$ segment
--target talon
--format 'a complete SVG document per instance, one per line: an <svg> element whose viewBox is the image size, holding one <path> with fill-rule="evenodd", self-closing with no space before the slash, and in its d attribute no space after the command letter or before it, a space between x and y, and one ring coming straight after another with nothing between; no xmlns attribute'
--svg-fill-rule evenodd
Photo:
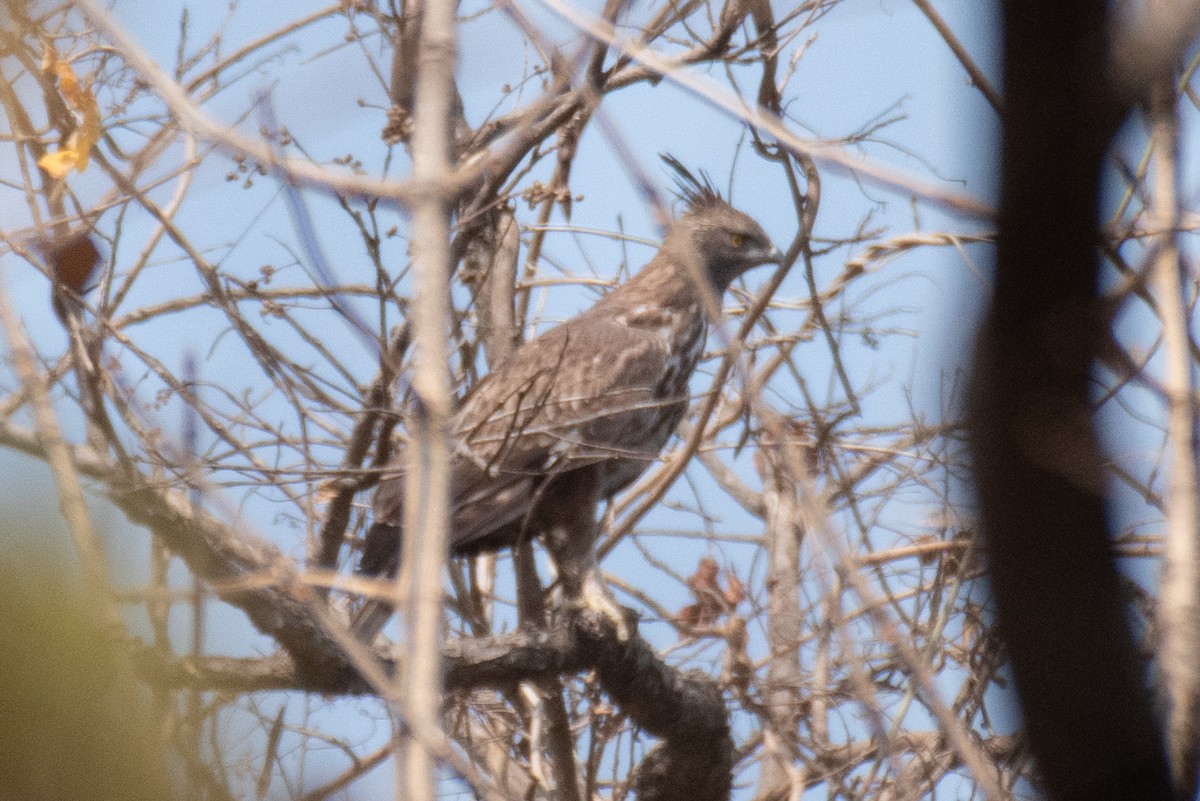
<svg viewBox="0 0 1200 801"><path fill-rule="evenodd" d="M572 599L572 603L580 608L589 610L609 620L615 629L617 638L620 642L627 642L632 634L624 608L617 602L604 582L597 572L589 572L583 583L578 597Z"/></svg>

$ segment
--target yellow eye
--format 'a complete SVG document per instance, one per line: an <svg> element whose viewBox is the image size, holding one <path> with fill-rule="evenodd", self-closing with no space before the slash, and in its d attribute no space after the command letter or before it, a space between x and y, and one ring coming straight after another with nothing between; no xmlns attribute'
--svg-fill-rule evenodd
<svg viewBox="0 0 1200 801"><path fill-rule="evenodd" d="M746 243L747 239L746 235L739 233L730 233L729 240L733 247L741 249Z"/></svg>

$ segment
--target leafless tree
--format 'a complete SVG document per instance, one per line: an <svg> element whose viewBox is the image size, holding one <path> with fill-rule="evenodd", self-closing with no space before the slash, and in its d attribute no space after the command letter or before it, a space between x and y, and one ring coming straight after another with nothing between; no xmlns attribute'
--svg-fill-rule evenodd
<svg viewBox="0 0 1200 801"><path fill-rule="evenodd" d="M907 353L968 350L931 342L922 318L952 300L923 289L927 261L968 275L992 256L996 213L974 184L949 181L889 145L890 115L827 139L802 127L808 46L843 8L834 0L606 4L598 14L563 1L449 3L442 0L348 1L307 9L238 7L139 18L133 3L6 1L0 9L0 193L0 317L7 346L0 376L0 446L48 463L98 619L153 692L152 717L195 798L396 797L725 799L1031 797L1043 784L1007 688L1023 669L999 640L984 572L1003 531L977 540L960 372L912 369ZM661 460L605 509L599 553L611 588L636 617L624 638L599 618L564 612L535 542L496 556L446 560L447 419L462 397L523 338L587 304L645 262L672 206L656 157L670 122L639 111L670 98L701 110L704 167L735 204L761 220L785 252L784 264L736 283L694 383L692 408ZM1125 21L1110 52L1112 115L1090 155L1107 157L1118 200L1102 209L1095 305L1057 309L1047 329L1091 332L1103 368L1083 373L1076 406L1031 403L1029 449L1096 496L1106 486L1116 531L1093 549L1121 567L1105 609L1134 612L1133 662L1160 653L1177 777L1195 772L1196 680L1188 675L1194 599L1196 344L1189 330L1197 292L1189 193L1174 183L1181 137L1195 121L1194 61L1181 63L1193 17L1163 14ZM411 492L403 574L394 583L353 573L374 487L403 437ZM956 61L993 125L1010 121L995 79L931 2L916 0L923 26ZM348 611L368 597L390 598L404 612L389 644L362 645L347 630ZM1098 421L1117 435L1107 456L1069 432ZM103 499L133 525L99 533L90 499ZM1057 365L1056 344L1077 357L1071 336L1048 334L1040 355ZM1138 130L1112 151L1108 137L1130 108ZM637 207L601 202L620 180ZM1161 585L1175 602L1156 605L1162 552L1172 554Z"/></svg>

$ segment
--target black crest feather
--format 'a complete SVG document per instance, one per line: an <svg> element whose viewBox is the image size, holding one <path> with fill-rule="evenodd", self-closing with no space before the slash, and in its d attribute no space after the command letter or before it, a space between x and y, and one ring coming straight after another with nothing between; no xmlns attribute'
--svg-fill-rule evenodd
<svg viewBox="0 0 1200 801"><path fill-rule="evenodd" d="M678 159L669 154L660 154L660 158L675 173L676 195L685 202L690 210L695 210L719 204L728 205L713 185L710 178L706 172L701 171L698 177L684 166Z"/></svg>

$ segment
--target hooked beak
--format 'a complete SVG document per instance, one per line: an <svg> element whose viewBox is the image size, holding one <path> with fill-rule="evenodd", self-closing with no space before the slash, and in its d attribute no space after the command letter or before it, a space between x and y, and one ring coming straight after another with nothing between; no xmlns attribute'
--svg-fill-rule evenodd
<svg viewBox="0 0 1200 801"><path fill-rule="evenodd" d="M769 250L760 251L759 264L768 263L782 264L784 257L783 252L776 246L772 245Z"/></svg>

